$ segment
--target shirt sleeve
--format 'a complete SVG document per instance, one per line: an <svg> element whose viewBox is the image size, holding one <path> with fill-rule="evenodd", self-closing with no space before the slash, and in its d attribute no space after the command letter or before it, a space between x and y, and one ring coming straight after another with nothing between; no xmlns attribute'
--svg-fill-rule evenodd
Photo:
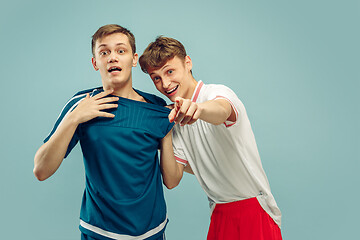
<svg viewBox="0 0 360 240"><path fill-rule="evenodd" d="M224 123L226 127L230 127L236 124L238 120L240 111L242 108L242 104L240 100L234 92L229 88L223 85L212 85L211 90L209 94L209 100L223 99L229 102L236 115L236 117L235 122L229 121L225 121Z"/></svg>
<svg viewBox="0 0 360 240"><path fill-rule="evenodd" d="M186 166L188 165L188 161L186 159L184 152L184 147L183 149L184 144L182 142L183 140L174 127L174 129L172 133L172 139L174 154L175 158L177 162Z"/></svg>
<svg viewBox="0 0 360 240"><path fill-rule="evenodd" d="M85 96L87 94L79 94L81 95L76 95L69 100L64 107L61 112L56 121L54 126L49 135L45 138L43 142L46 143L51 137L55 132L61 124L63 120L78 104ZM70 142L64 158L66 158L71 151L75 146L79 140L79 137L78 128L77 128Z"/></svg>

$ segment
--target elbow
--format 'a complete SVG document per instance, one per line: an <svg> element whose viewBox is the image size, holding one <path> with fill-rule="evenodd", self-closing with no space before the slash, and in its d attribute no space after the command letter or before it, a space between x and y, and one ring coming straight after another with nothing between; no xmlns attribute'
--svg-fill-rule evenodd
<svg viewBox="0 0 360 240"><path fill-rule="evenodd" d="M35 176L38 179L36 180L42 181L46 180L48 177L44 172L44 171L35 166L33 170L33 172Z"/></svg>
<svg viewBox="0 0 360 240"><path fill-rule="evenodd" d="M166 187L168 187L166 188L170 190L176 187L177 186L179 185L177 184L165 184Z"/></svg>
<svg viewBox="0 0 360 240"><path fill-rule="evenodd" d="M49 176L49 172L48 171L45 162L44 164L44 160L40 151L39 152L40 148L35 155L34 160L34 164L33 173L37 180L42 181L46 180Z"/></svg>
<svg viewBox="0 0 360 240"><path fill-rule="evenodd" d="M37 179L37 180L42 181L44 181L46 178L35 168L34 167L33 172L34 174Z"/></svg>
<svg viewBox="0 0 360 240"><path fill-rule="evenodd" d="M169 190L174 188L178 186L180 181L174 181L170 182L168 181L164 181L164 185L165 185L168 190L169 188Z"/></svg>
<svg viewBox="0 0 360 240"><path fill-rule="evenodd" d="M177 172L172 174L164 174L167 172L162 171L163 183L166 187L168 189L172 189L178 186L183 176L183 169L181 169L179 168Z"/></svg>

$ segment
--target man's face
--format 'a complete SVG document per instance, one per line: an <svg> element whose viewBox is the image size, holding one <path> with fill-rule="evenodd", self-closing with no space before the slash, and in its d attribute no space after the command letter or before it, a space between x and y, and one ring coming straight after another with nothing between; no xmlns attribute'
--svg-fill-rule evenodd
<svg viewBox="0 0 360 240"><path fill-rule="evenodd" d="M127 83L131 84L132 74L132 67L135 67L137 64L138 56L136 53L133 55L131 47L128 38L125 34L120 33L116 33L104 37L97 40L95 45L94 50L95 57L92 58L92 63L96 71L99 70L101 76L104 89L116 88L117 87L122 86Z"/></svg>
<svg viewBox="0 0 360 240"><path fill-rule="evenodd" d="M191 84L193 79L190 71L192 67L192 63L190 58L188 55L185 59L181 59L177 56L172 59L168 61L160 68L156 70L150 69L148 72L156 87L158 91L159 91L166 96L174 103L176 97L180 97L190 99L193 93L193 89Z"/></svg>

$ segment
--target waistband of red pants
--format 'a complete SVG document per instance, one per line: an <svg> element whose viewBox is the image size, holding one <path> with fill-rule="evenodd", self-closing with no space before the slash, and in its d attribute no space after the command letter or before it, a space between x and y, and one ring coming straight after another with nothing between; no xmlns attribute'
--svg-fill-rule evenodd
<svg viewBox="0 0 360 240"><path fill-rule="evenodd" d="M242 200L226 203L216 203L216 205L215 207L217 211L230 211L234 209L235 208L248 208L260 206L260 205L256 197L252 197L252 198Z"/></svg>

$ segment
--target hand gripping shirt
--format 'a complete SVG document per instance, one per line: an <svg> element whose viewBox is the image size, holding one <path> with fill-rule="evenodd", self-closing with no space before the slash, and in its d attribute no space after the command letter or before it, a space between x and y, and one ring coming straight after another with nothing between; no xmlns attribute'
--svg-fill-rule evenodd
<svg viewBox="0 0 360 240"><path fill-rule="evenodd" d="M99 117L79 125L68 147L66 157L79 140L82 150L85 169L86 184L82 202L79 227L82 232L97 239L111 239L128 240L155 239L162 235L168 222L158 158L159 141L171 130L173 124L169 123L168 116L170 110L164 107L167 103L159 97L136 90L141 95L150 103L141 102L119 97L117 109L106 110L115 115L114 119ZM43 142L47 142L60 124L63 118L76 107L79 102L89 93L93 96L103 91L102 87L78 92L71 98L63 109L51 133Z"/></svg>
<svg viewBox="0 0 360 240"><path fill-rule="evenodd" d="M263 169L252 129L244 106L233 91L225 86L212 84L206 85L201 81L199 81L192 97L192 101L199 103L220 98L229 101L236 113L236 122L227 121L223 124L219 125L215 125L199 120L192 124L183 126L175 125L173 133L173 144L175 156L178 162L186 165L189 163L197 179L209 198L210 203L212 210L216 203L227 203L246 199L256 197L262 207L274 220L280 227L281 223L281 213L270 190L270 188L267 178Z"/></svg>

